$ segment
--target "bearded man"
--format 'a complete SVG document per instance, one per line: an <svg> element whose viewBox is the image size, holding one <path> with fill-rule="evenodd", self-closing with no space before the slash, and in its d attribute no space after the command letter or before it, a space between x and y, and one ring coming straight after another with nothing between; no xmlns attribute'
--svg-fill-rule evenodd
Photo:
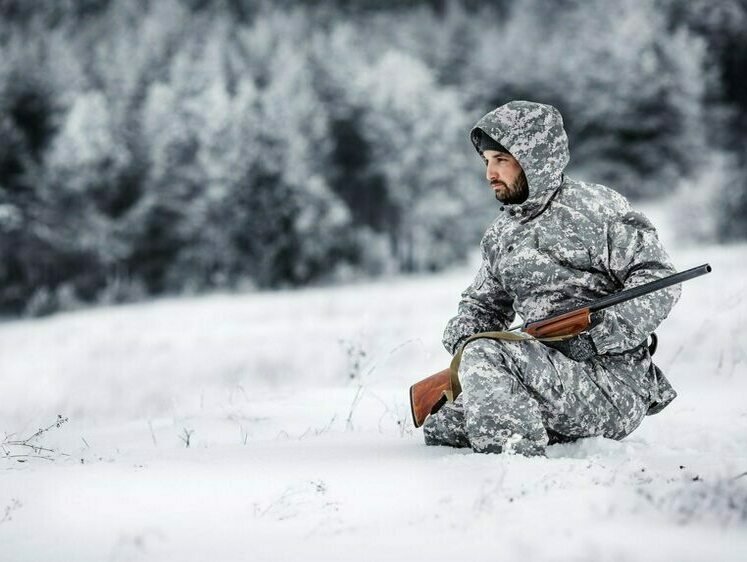
<svg viewBox="0 0 747 562"><path fill-rule="evenodd" d="M517 313L525 320L536 320L589 303L599 298L676 273L651 223L622 196L606 186L573 180L563 173L569 159L568 140L559 111L550 105L514 100L483 116L471 131L470 139L486 165L486 178L501 204L499 215L486 231L481 243L482 262L474 282L462 293L457 315L447 323L442 343L453 355L473 333L506 330ZM425 444L470 447L478 453L512 451L528 455L543 454L547 444L598 435L619 440L633 432L647 414L659 412L677 395L651 359L647 340L680 297L680 286L676 285L593 314L590 330L563 342L472 340L465 346L459 370L462 393L424 422Z"/></svg>

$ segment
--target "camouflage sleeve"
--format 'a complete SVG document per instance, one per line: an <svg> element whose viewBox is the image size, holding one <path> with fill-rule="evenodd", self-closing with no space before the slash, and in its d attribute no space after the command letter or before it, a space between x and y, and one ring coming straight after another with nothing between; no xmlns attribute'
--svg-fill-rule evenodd
<svg viewBox="0 0 747 562"><path fill-rule="evenodd" d="M676 273L675 269L661 243L654 227L644 215L626 207L625 212L608 226L607 247L608 273L627 289ZM625 302L603 311L602 321L589 331L599 354L620 353L634 348L642 344L667 316L681 295L681 285L677 285Z"/></svg>
<svg viewBox="0 0 747 562"><path fill-rule="evenodd" d="M457 315L448 322L443 335L443 344L447 351L453 355L464 340L475 333L486 331L502 330L508 327L515 315L512 305L512 300L492 274L488 263L484 259L473 283L462 293Z"/></svg>

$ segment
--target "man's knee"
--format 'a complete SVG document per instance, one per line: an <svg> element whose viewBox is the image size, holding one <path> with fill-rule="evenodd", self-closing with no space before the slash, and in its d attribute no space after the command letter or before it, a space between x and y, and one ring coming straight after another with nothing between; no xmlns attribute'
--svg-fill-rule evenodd
<svg viewBox="0 0 747 562"><path fill-rule="evenodd" d="M491 340L477 340L468 345L465 349L459 369L458 375L463 391L465 408L473 411L475 407L482 408L484 403L495 405L503 401L505 395L510 394L517 381L516 374L516 366L502 348L502 343Z"/></svg>
<svg viewBox="0 0 747 562"><path fill-rule="evenodd" d="M514 342L485 338L481 338L469 342L465 347L462 354L462 361L467 360L479 360L494 361L502 356L505 352L506 345Z"/></svg>
<svg viewBox="0 0 747 562"><path fill-rule="evenodd" d="M469 394L468 389L476 386L481 387L493 387L495 380L502 377L510 371L510 360L502 347L502 342L486 339L480 339L469 343L464 349L458 373L459 378L463 388Z"/></svg>

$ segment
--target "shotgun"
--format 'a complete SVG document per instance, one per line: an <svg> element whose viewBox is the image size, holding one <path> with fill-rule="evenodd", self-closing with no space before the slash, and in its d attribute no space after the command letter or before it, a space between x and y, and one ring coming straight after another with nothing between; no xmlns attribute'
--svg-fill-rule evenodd
<svg viewBox="0 0 747 562"><path fill-rule="evenodd" d="M521 340L525 339L558 340L575 336L588 329L593 313L711 272L712 268L708 263L703 265L612 294L597 300L585 306L567 311L534 321L528 321L505 332L488 332L476 334L467 339L454 357L449 367L418 382L410 387L410 403L412 417L415 427L421 427L428 415L436 413L447 401L454 400L462 390L458 380L458 367L464 345L472 340L499 334L501 339ZM526 335L513 334L517 330Z"/></svg>

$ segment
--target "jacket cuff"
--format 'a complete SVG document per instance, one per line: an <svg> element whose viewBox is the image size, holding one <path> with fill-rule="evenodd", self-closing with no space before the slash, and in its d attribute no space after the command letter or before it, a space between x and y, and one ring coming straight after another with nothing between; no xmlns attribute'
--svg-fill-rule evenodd
<svg viewBox="0 0 747 562"><path fill-rule="evenodd" d="M588 330L588 333L599 355L603 355L620 348L620 343L619 339L620 335L617 319L613 312L608 311L602 311L603 315L603 320Z"/></svg>

